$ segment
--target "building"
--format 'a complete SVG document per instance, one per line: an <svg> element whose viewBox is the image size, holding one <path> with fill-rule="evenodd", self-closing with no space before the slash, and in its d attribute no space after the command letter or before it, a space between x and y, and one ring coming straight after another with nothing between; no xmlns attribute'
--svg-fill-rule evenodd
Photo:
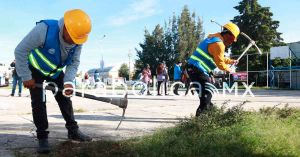
<svg viewBox="0 0 300 157"><path fill-rule="evenodd" d="M125 78L121 77L119 77L119 70L121 66L123 63L116 64L112 66L109 66L105 67L105 63L102 56L102 58L100 62L100 68L95 68L88 70L89 77L93 79L92 80L91 82L102 82L108 85L111 85L113 80L114 80L115 83L123 83L125 82ZM131 66L129 66L131 75L131 77L134 71L134 63L130 62ZM128 66L128 63L127 64Z"/></svg>
<svg viewBox="0 0 300 157"><path fill-rule="evenodd" d="M113 80L113 79L117 82L124 82L124 79L121 77L119 77L118 72L120 68L121 67L117 65L115 66L111 66L107 67L99 68L90 69L88 72L89 76L90 77L94 78L95 82L104 82L106 84L111 85Z"/></svg>
<svg viewBox="0 0 300 157"><path fill-rule="evenodd" d="M296 42L289 43L285 46L275 47L271 48L270 57L271 60L276 58L277 57L281 58L282 59L292 59L293 64L289 66L283 67L273 67L271 63L271 65L269 71L270 75L270 86L272 87L287 88L296 89L300 89L300 41Z"/></svg>

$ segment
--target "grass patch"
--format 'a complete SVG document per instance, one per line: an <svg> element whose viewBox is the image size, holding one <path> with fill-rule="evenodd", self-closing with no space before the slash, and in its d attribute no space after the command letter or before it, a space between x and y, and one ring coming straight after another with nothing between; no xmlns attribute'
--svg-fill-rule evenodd
<svg viewBox="0 0 300 157"><path fill-rule="evenodd" d="M281 109L275 108L266 108L262 109L258 112L246 112L241 109L243 104L226 110L224 107L211 109L202 114L199 118L193 117L184 120L174 127L156 131L153 135L146 136L123 141L99 141L87 143L75 143L65 142L60 144L50 156L60 157L58 156L67 157L75 156L80 157L116 157L118 156L127 157L197 157L201 156L206 157L246 157L250 156L265 157L279 157L283 156L290 157L296 157L300 156L300 111L296 109L292 109L287 106Z"/></svg>

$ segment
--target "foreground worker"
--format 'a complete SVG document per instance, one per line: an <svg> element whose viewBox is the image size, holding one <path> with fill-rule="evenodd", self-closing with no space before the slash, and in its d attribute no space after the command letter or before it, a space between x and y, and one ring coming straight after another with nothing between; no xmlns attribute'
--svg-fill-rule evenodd
<svg viewBox="0 0 300 157"><path fill-rule="evenodd" d="M240 33L238 26L233 23L229 22L223 26L222 32L214 34L210 34L207 38L200 43L194 53L190 57L188 61L188 73L192 82L197 82L201 84L202 91L197 91L198 93L201 92L201 96L199 94L200 104L196 112L196 116L199 116L201 112L207 108L211 103L212 95L209 90L205 90L206 84L212 82L213 75L212 71L217 67L221 70L228 72L234 72L231 68L226 65L229 64L237 64L238 61L228 58L224 57L225 48L231 45L232 43L237 41L238 36ZM197 86L194 84L195 88Z"/></svg>
<svg viewBox="0 0 300 157"><path fill-rule="evenodd" d="M15 50L16 66L17 72L22 79L24 86L30 90L32 108L33 120L36 127L37 137L39 141L39 146L37 150L40 153L48 153L50 150L48 142L48 123L46 109L46 100L43 100L43 89L35 86L38 84L42 84L45 80L49 82L53 82L61 89L71 88L63 93L60 91L54 96L58 104L66 123L65 127L68 129L68 138L73 140L82 141L91 141L92 139L88 136L83 134L80 130L74 118L74 114L71 100L68 96L72 95L73 91L73 86L72 82L75 78L80 61L80 55L83 43L87 41L91 28L91 22L89 17L86 13L79 9L65 11L64 17L58 21L56 20L43 20L37 23L35 27L25 37L18 45ZM66 66L65 73L61 70Z"/></svg>

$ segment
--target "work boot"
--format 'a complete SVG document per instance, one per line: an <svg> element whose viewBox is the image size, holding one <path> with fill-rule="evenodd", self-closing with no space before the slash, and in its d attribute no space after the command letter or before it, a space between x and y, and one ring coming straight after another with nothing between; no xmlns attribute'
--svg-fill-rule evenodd
<svg viewBox="0 0 300 157"><path fill-rule="evenodd" d="M198 117L203 113L205 109L199 106L196 111L196 115L194 116Z"/></svg>
<svg viewBox="0 0 300 157"><path fill-rule="evenodd" d="M68 131L68 139L69 139L82 142L89 141L90 141L93 139L87 135L83 134L79 129L74 129L76 130Z"/></svg>
<svg viewBox="0 0 300 157"><path fill-rule="evenodd" d="M198 109L197 108L196 115L194 116L199 117L202 112L202 110Z"/></svg>
<svg viewBox="0 0 300 157"><path fill-rule="evenodd" d="M39 139L39 146L37 150L37 152L42 154L46 154L50 152L50 147L49 146L48 139Z"/></svg>

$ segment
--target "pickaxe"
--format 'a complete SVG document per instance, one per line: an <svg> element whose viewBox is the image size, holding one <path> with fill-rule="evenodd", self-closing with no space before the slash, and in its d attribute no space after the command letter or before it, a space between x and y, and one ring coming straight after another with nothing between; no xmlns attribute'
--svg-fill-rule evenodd
<svg viewBox="0 0 300 157"><path fill-rule="evenodd" d="M253 45L255 46L260 55L262 55L262 53L258 46L256 45L255 41L251 39L248 35L242 32L240 34L249 40L249 44L248 45L241 55L238 57L237 61L239 61L246 53ZM215 21L213 20L210 21L218 25L222 28L223 28L223 26Z"/></svg>
<svg viewBox="0 0 300 157"><path fill-rule="evenodd" d="M262 54L262 53L258 46L256 45L255 41L251 39L248 35L242 32L240 34L247 38L249 40L249 44L248 45L242 54L238 57L237 61L239 61L249 49L253 46L255 46L255 47L261 56Z"/></svg>
<svg viewBox="0 0 300 157"><path fill-rule="evenodd" d="M89 99L95 100L112 104L113 105L115 105L123 109L123 111L121 119L116 129L117 130L121 124L123 120L125 117L125 112L127 108L128 103L127 94L127 92L124 97L120 98L121 97L99 97L92 95L75 91L75 96L83 97ZM59 91L63 92L64 90L60 89L57 87L56 87L54 83L50 82L50 83L45 82L47 83L39 84L36 83L35 85L37 88L41 88L47 90L49 90L55 93ZM65 89L65 90L69 90L69 88ZM53 85L55 86L51 86L52 85Z"/></svg>

